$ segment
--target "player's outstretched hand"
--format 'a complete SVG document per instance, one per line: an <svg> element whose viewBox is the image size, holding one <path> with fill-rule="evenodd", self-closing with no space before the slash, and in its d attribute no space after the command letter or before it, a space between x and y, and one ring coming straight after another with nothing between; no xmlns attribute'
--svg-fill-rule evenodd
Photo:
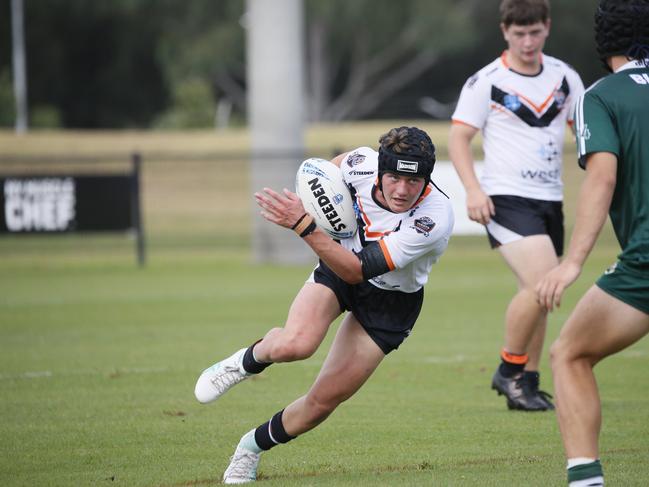
<svg viewBox="0 0 649 487"><path fill-rule="evenodd" d="M495 215L495 207L490 197L480 188L476 188L467 192L466 202L467 204L467 212L470 219L481 224L486 225L490 220L493 215Z"/></svg>
<svg viewBox="0 0 649 487"><path fill-rule="evenodd" d="M536 285L537 300L540 305L548 311L552 311L555 307L560 307L562 295L566 288L570 286L578 277L581 271L581 267L564 259L562 263L547 273L543 279Z"/></svg>
<svg viewBox="0 0 649 487"><path fill-rule="evenodd" d="M256 192L254 195L257 203L261 209L261 214L266 220L286 228L292 228L299 219L305 214L305 210L301 201L297 194L292 192L285 188L283 190L283 194L278 193L270 188L263 188L263 192Z"/></svg>

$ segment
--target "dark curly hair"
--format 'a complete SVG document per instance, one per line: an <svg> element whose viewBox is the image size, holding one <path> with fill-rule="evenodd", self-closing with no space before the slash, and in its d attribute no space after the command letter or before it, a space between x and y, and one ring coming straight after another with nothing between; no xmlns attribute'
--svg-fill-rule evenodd
<svg viewBox="0 0 649 487"><path fill-rule="evenodd" d="M598 54L606 69L611 71L606 61L610 57L616 55L622 55L642 62L649 67L649 0L601 0L595 15L595 39Z"/></svg>
<svg viewBox="0 0 649 487"><path fill-rule="evenodd" d="M383 148L388 149L394 153L413 156L418 158L435 159L435 147L432 141L426 132L416 127L409 127L403 126L398 128L394 128L380 137L379 142Z"/></svg>

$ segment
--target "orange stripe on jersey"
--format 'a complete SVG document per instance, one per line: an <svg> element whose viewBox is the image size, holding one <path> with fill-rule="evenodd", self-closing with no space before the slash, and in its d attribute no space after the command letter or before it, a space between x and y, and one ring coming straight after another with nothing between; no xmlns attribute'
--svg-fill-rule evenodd
<svg viewBox="0 0 649 487"><path fill-rule="evenodd" d="M491 103L491 109L502 112L504 114L512 118L516 119L518 117L511 112L505 108L495 103Z"/></svg>
<svg viewBox="0 0 649 487"><path fill-rule="evenodd" d="M527 102L539 115L554 98L555 91L559 86L559 82L551 92L549 96L545 99L541 105L537 105L528 98L521 94L516 92L517 96L518 96Z"/></svg>
<svg viewBox="0 0 649 487"><path fill-rule="evenodd" d="M379 239L379 244L382 251L387 264L388 264L390 271L394 270L396 267L391 257L388 249L386 244L382 238L380 241Z"/></svg>
<svg viewBox="0 0 649 487"><path fill-rule="evenodd" d="M537 105L528 98L521 94L517 92L515 92L517 96L526 101L537 113L541 113L554 97L554 93L560 84L558 83L547 98L545 99L541 105ZM503 64L507 69L512 69L507 61L507 49L502 54L500 59ZM541 52L539 55L541 63L543 59Z"/></svg>
<svg viewBox="0 0 649 487"><path fill-rule="evenodd" d="M510 69L510 67L507 61L507 56L506 58L507 52L507 50L504 50L501 55L500 59L503 64L505 68Z"/></svg>
<svg viewBox="0 0 649 487"><path fill-rule="evenodd" d="M413 207L418 205L423 199L431 193L432 189L430 183L425 189L423 193L415 203L413 206Z"/></svg>
<svg viewBox="0 0 649 487"><path fill-rule="evenodd" d="M457 119L452 119L452 124L455 125L463 125L479 130L479 128L475 126Z"/></svg>
<svg viewBox="0 0 649 487"><path fill-rule="evenodd" d="M367 214L364 212L360 198L357 198L358 207L362 218L365 223L364 233L367 238L374 239L382 237L387 235L391 232L372 232L368 230L372 224Z"/></svg>

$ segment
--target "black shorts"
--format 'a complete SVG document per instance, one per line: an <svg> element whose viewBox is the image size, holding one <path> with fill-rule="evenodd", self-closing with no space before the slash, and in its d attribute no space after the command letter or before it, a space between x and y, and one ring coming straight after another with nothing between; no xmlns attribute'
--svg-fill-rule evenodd
<svg viewBox="0 0 649 487"><path fill-rule="evenodd" d="M557 256L561 256L563 252L564 240L564 221L561 201L547 201L508 195L491 195L495 208L495 215L491 218L491 222L486 227L489 240L492 248L533 235L548 235L551 239Z"/></svg>
<svg viewBox="0 0 649 487"><path fill-rule="evenodd" d="M342 311L346 310L351 312L371 338L381 349L386 354L397 349L400 345L409 335L419 315L422 306L424 293L423 288L413 293L406 293L399 291L389 291L381 289L365 281L355 285L348 284L337 276L324 262L320 261L319 266L313 271L313 278L314 282L325 285L335 293Z"/></svg>

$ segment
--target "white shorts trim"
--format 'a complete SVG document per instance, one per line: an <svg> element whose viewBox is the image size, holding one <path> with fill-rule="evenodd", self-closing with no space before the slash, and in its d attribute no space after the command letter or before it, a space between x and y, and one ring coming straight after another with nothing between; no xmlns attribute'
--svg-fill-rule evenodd
<svg viewBox="0 0 649 487"><path fill-rule="evenodd" d="M525 237L516 233L492 220L486 225L488 231L494 239L498 241L502 245L506 244L520 240Z"/></svg>

